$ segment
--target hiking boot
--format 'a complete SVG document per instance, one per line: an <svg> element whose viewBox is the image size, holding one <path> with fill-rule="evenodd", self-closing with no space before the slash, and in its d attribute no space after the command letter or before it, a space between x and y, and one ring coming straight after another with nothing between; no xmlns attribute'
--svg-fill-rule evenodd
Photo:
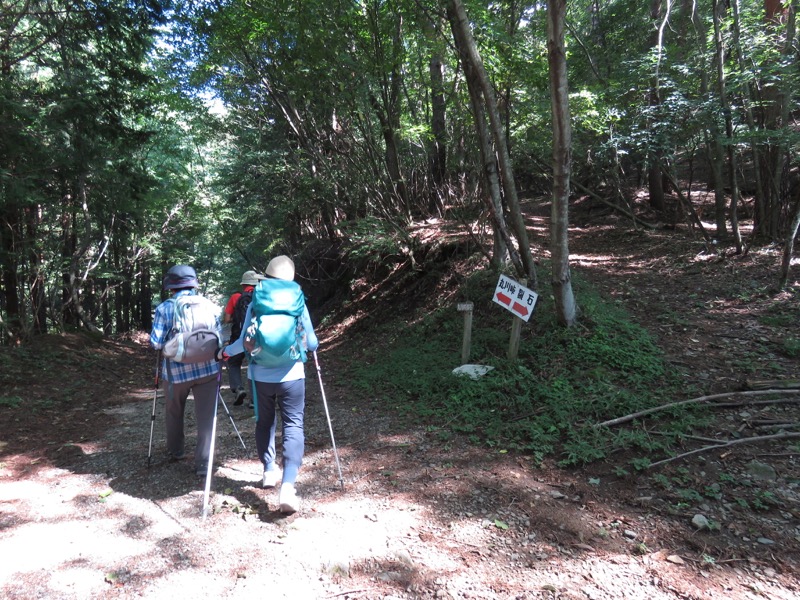
<svg viewBox="0 0 800 600"><path fill-rule="evenodd" d="M233 404L235 406L242 406L243 402L247 395L246 391L241 387L236 390L235 395L235 400Z"/></svg>
<svg viewBox="0 0 800 600"><path fill-rule="evenodd" d="M281 488L279 498L279 509L281 513L288 514L294 513L298 511L300 507L300 500L297 495L293 484L284 484Z"/></svg>
<svg viewBox="0 0 800 600"><path fill-rule="evenodd" d="M273 488L277 486L281 479L281 472L277 469L263 471L262 486L264 488Z"/></svg>

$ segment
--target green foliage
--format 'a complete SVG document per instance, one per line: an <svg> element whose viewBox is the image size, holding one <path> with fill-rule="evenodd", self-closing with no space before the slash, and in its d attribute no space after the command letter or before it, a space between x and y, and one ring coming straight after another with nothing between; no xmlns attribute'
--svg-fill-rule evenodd
<svg viewBox="0 0 800 600"><path fill-rule="evenodd" d="M673 374L667 371L657 346L646 331L632 322L627 314L576 280L582 311L581 326L569 329L557 327L551 299L541 296L536 312L524 330L517 362L509 362L504 355L508 345L511 315L490 301L496 282L496 273L480 272L467 279L462 288L462 298L474 301L471 362L494 366L494 370L478 380L451 375L452 369L460 364L462 317L452 306L445 307L396 332L396 324L387 323L375 334L386 339L386 349L363 363L353 371L354 384L393 399L395 408L424 423L462 433L485 446L528 452L538 459L555 454L567 466L601 459L620 448L639 448L649 452L666 449L668 441L653 439L635 429L610 430L592 427L593 423L665 403L678 384ZM687 427L693 420L686 416L675 427Z"/></svg>
<svg viewBox="0 0 800 600"><path fill-rule="evenodd" d="M791 336L782 340L781 344L781 348L785 355L794 358L800 357L800 338L792 337Z"/></svg>
<svg viewBox="0 0 800 600"><path fill-rule="evenodd" d="M0 407L17 408L23 401L22 397L16 396L0 396Z"/></svg>
<svg viewBox="0 0 800 600"><path fill-rule="evenodd" d="M386 221L372 216L357 220L344 222L339 225L344 237L349 241L348 250L349 257L357 262L365 260L369 262L379 262L385 260L386 256L399 254L401 248L399 231Z"/></svg>
<svg viewBox="0 0 800 600"><path fill-rule="evenodd" d="M764 511L768 510L771 506L780 505L773 492L766 490L758 490L756 493L752 501L753 508L757 510Z"/></svg>
<svg viewBox="0 0 800 600"><path fill-rule="evenodd" d="M699 492L692 488L681 488L676 491L677 496L687 502L692 503L699 503L703 501L703 496Z"/></svg>

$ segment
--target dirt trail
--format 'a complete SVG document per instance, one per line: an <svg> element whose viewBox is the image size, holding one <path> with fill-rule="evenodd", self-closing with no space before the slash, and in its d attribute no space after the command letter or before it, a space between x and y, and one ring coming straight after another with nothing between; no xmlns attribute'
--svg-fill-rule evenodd
<svg viewBox="0 0 800 600"><path fill-rule="evenodd" d="M668 513L645 481L613 477L611 463L590 470L565 472L547 464L537 467L526 458L469 446L457 438L443 440L421 424L408 422L375 399L353 393L347 386L348 363L345 351L319 352L345 483L341 490L315 372L308 364L307 455L297 488L304 501L302 512L285 518L276 511L277 492L259 488L260 466L254 455L252 411L227 404L250 450L245 454L224 413L220 415L210 517L201 519L203 481L194 477L190 462L167 462L164 454L163 405L159 400L152 466L147 460L153 390L148 381L153 359L141 341L125 344L105 342L91 351L104 365L84 373L76 361L20 392L30 406L39 406L54 389L64 391L98 377L114 383L116 394L93 393L64 414L47 409L18 412L10 429L4 427L0 495L0 596L11 599L160 598L310 598L380 599L430 598L607 600L625 598L648 600L798 598L797 503L745 520L746 531L694 532L686 515ZM648 315L674 360L708 361L707 369L697 362L698 373L710 373L709 390L733 385L740 374L720 357L731 350L717 326L736 302L730 299L716 314L716 295L727 285L708 263L687 261L692 252L678 252L672 260L636 255L654 242L627 233L602 244L588 237L574 244L576 270L600 270L609 294L626 302L641 316ZM673 294L678 285L695 294L683 324L661 317L679 309L654 304ZM783 457L777 467L780 484L797 482L792 457ZM83 342L66 337L54 340L67 358ZM728 324L755 336L771 335L740 321ZM684 464L692 469L711 469L713 460ZM757 535L780 539L776 545L759 544ZM190 410L188 448L191 453L194 432ZM760 277L757 263L751 277Z"/></svg>

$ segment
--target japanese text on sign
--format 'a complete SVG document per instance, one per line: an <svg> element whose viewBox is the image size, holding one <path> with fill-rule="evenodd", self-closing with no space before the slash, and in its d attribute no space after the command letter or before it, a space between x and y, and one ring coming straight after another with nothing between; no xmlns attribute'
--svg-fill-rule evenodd
<svg viewBox="0 0 800 600"><path fill-rule="evenodd" d="M533 312L538 296L536 293L504 275L501 274L494 293L493 300L495 303L499 304L511 312L516 316L527 322Z"/></svg>

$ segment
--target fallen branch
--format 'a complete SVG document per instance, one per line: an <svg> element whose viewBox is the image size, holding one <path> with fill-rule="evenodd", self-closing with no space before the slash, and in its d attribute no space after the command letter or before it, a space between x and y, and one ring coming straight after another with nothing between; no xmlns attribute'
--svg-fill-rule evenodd
<svg viewBox="0 0 800 600"><path fill-rule="evenodd" d="M573 185L580 190L590 196L626 216L633 221L634 225L639 224L651 229L657 229L658 226L639 219L634 213L604 198L575 181L570 181L570 184Z"/></svg>
<svg viewBox="0 0 800 600"><path fill-rule="evenodd" d="M774 394L800 394L800 390L776 390L743 391L728 392L705 396L667 404L644 410L594 425L595 428L600 427L617 425L631 421L639 417L676 407L695 403L708 402L723 398L746 396L744 397ZM735 406L740 404L725 404L719 403L715 406ZM745 401L741 404L745 404L751 403Z"/></svg>
<svg viewBox="0 0 800 600"><path fill-rule="evenodd" d="M777 389L800 389L800 381L796 380L747 380L744 385L750 390Z"/></svg>
<svg viewBox="0 0 800 600"><path fill-rule="evenodd" d="M359 594L363 592L367 592L371 590L368 589L352 589L354 590L349 590L331 595L326 596L326 598L335 598L352 594Z"/></svg>
<svg viewBox="0 0 800 600"><path fill-rule="evenodd" d="M800 398L776 398L778 399L766 400L760 400L736 402L715 402L714 407L726 408L731 407L737 407L749 405L751 406L760 405L789 404L800 402ZM786 393L786 391L773 391L770 393Z"/></svg>
<svg viewBox="0 0 800 600"><path fill-rule="evenodd" d="M789 452L787 453L761 453L756 455L756 457L763 458L783 458L794 457L798 455L798 452Z"/></svg>
<svg viewBox="0 0 800 600"><path fill-rule="evenodd" d="M677 437L683 439L689 439L698 441L716 443L720 441L718 439L700 436L698 436L674 432L651 431L647 433L649 433L666 437Z"/></svg>
<svg viewBox="0 0 800 600"><path fill-rule="evenodd" d="M748 443L756 443L779 439L800 438L800 432L795 433L781 432L782 433L764 436L757 436L732 440L721 444L717 444L703 447L652 463L646 468L650 468L706 451L728 447Z"/></svg>
<svg viewBox="0 0 800 600"><path fill-rule="evenodd" d="M771 423L753 426L754 429L759 430L770 429L774 429L778 428L781 429L795 429L800 427L800 423L796 422L785 422L783 423Z"/></svg>

